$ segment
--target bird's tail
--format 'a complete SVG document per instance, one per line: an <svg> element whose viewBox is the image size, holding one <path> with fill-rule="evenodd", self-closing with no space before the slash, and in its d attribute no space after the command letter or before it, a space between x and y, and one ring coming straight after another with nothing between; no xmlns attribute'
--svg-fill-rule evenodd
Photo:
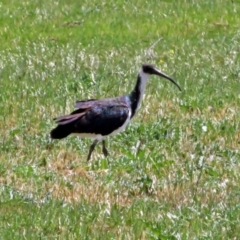
<svg viewBox="0 0 240 240"><path fill-rule="evenodd" d="M51 138L54 139L61 139L66 137L72 133L72 127L68 125L58 125L57 127L53 129L50 133Z"/></svg>
<svg viewBox="0 0 240 240"><path fill-rule="evenodd" d="M52 139L61 139L66 137L72 133L74 132L76 120L77 122L85 113L80 112L82 113L78 113L67 115L61 116L54 119L58 125L57 127L53 129L50 133Z"/></svg>

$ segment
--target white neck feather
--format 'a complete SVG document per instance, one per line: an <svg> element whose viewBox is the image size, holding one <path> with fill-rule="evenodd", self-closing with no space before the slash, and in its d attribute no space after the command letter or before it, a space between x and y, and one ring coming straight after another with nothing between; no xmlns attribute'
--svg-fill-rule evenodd
<svg viewBox="0 0 240 240"><path fill-rule="evenodd" d="M141 102L145 92L146 86L147 80L148 82L149 74L144 73L142 69L140 69L139 75L141 79L140 86L139 85L140 95L140 99L137 106L137 111L140 108Z"/></svg>

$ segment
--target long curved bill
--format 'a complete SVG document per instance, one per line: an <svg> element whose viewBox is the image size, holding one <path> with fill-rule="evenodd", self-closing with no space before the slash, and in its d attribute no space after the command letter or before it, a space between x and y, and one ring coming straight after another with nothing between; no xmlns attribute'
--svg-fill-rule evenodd
<svg viewBox="0 0 240 240"><path fill-rule="evenodd" d="M154 69L154 70L153 74L157 75L166 79L167 79L177 86L180 91L182 91L181 87L179 86L177 82L164 73L158 70L159 69Z"/></svg>

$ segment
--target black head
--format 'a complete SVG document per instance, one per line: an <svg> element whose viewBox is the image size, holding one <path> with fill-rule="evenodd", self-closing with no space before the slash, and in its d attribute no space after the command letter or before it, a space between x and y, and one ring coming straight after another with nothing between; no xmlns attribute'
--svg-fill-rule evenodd
<svg viewBox="0 0 240 240"><path fill-rule="evenodd" d="M147 64L143 64L142 67L143 72L147 74L154 74L155 67L153 66L155 65Z"/></svg>
<svg viewBox="0 0 240 240"><path fill-rule="evenodd" d="M142 70L145 74L156 75L157 75L169 80L170 81L178 87L181 92L181 87L174 81L176 80L174 80L167 75L162 72L154 67L153 65L149 64L143 64L142 66Z"/></svg>

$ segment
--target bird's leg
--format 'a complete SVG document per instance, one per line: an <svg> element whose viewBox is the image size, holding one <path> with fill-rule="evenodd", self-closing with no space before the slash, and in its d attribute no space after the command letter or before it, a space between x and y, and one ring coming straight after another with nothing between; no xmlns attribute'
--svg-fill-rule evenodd
<svg viewBox="0 0 240 240"><path fill-rule="evenodd" d="M107 157L109 154L106 148L105 144L105 140L102 140L102 151L105 157Z"/></svg>
<svg viewBox="0 0 240 240"><path fill-rule="evenodd" d="M94 140L90 147L87 159L87 161L89 161L91 157L91 155L95 147L98 142L98 140Z"/></svg>

